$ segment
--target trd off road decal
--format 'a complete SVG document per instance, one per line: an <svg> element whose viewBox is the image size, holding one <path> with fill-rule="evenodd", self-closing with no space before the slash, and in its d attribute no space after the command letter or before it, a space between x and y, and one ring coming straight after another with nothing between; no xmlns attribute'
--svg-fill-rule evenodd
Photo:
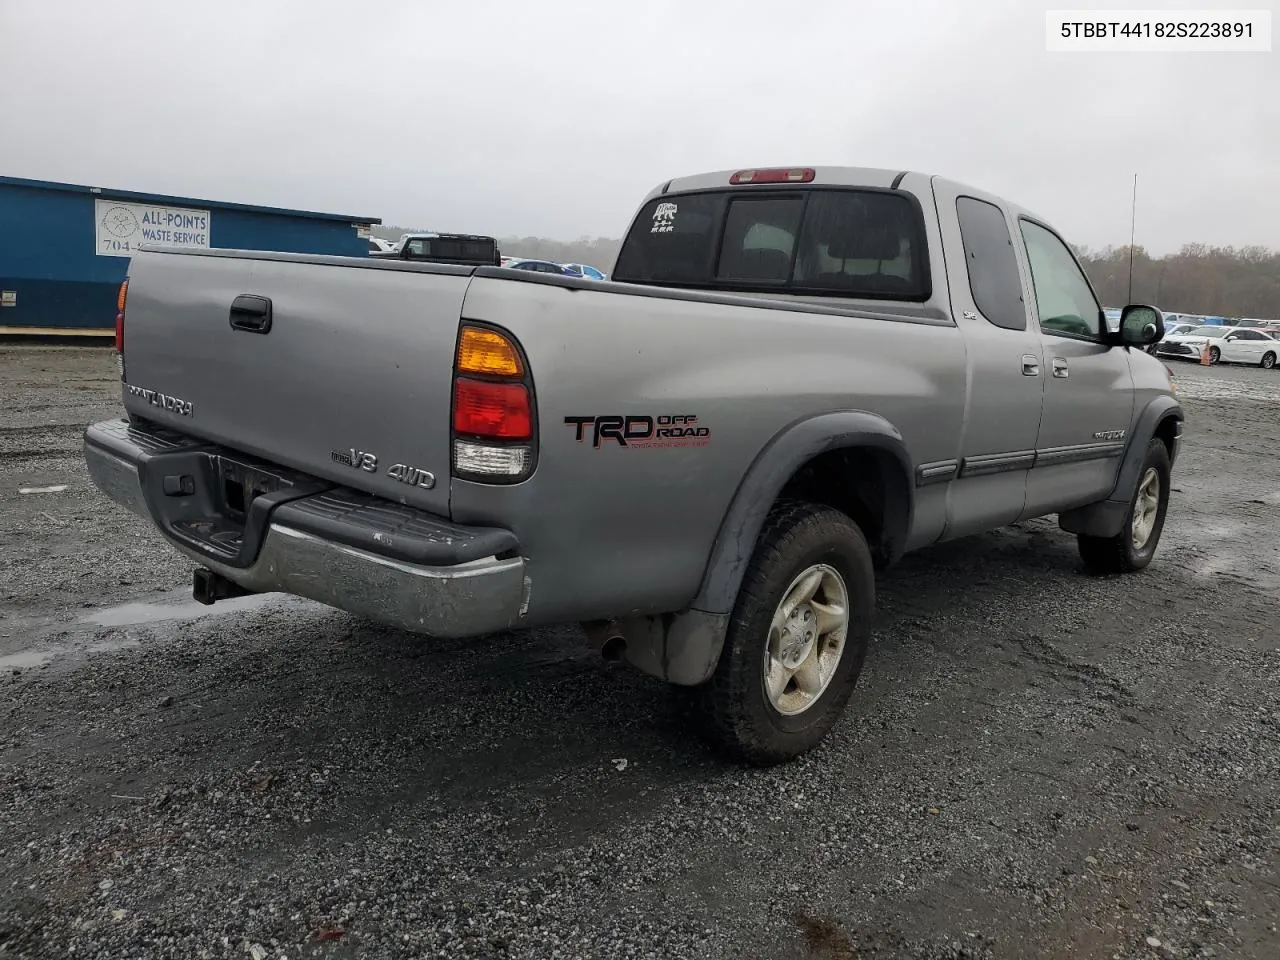
<svg viewBox="0 0 1280 960"><path fill-rule="evenodd" d="M592 448L599 448L607 442L628 448L687 447L703 446L709 443L710 429L699 425L697 415L660 415L655 417L646 415L607 415L603 416L572 416L564 418L565 425L575 427L575 440L580 443L590 442Z"/></svg>
<svg viewBox="0 0 1280 960"><path fill-rule="evenodd" d="M677 211L677 204L672 202L661 202L657 206L653 215L651 233L661 233L672 232Z"/></svg>

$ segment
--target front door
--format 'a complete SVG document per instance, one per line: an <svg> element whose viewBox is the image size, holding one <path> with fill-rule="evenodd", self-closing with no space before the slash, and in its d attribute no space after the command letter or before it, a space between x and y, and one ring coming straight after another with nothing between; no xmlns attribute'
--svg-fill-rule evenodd
<svg viewBox="0 0 1280 960"><path fill-rule="evenodd" d="M1045 378L1044 404L1036 444L1035 465L1030 472L1023 519L1055 513L1106 498L1113 491L1132 420L1134 393L1127 349L1106 344L1104 314L1082 268L1064 241L1048 227L1022 216L1018 221L1034 293L1034 312L1038 321Z"/></svg>

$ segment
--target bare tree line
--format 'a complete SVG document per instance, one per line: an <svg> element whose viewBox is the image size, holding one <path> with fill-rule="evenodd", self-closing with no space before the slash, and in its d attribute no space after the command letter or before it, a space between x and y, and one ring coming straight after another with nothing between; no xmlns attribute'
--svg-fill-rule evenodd
<svg viewBox="0 0 1280 960"><path fill-rule="evenodd" d="M1132 291L1130 295L1130 251L1128 247L1108 247L1096 252L1078 248L1077 253L1098 293L1106 305L1120 306L1130 302L1149 303L1167 312L1222 316L1236 318L1280 319L1280 253L1259 246L1235 247L1213 247L1203 244L1187 244L1174 254L1155 258L1139 245L1133 248Z"/></svg>
<svg viewBox="0 0 1280 960"><path fill-rule="evenodd" d="M1105 305L1120 306L1130 302L1150 303L1167 312L1280 320L1280 253L1256 245L1241 248L1188 244L1176 253L1154 258L1142 246L1133 247L1132 291L1130 295L1130 259L1128 246L1107 247L1094 251L1084 246L1075 250ZM502 255L590 264L609 273L622 243L619 239L585 236L571 242L538 237L501 237L498 242ZM410 229L393 226L374 227L374 235L393 240Z"/></svg>

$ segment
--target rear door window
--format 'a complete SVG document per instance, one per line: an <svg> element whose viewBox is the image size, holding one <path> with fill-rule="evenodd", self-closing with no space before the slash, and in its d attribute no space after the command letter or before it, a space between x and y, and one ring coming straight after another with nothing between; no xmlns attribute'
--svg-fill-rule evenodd
<svg viewBox="0 0 1280 960"><path fill-rule="evenodd" d="M958 219L966 261L970 288L975 305L985 318L996 326L1017 331L1026 330L1027 318L1021 283L1011 235L1003 212L995 204L969 197L959 197L956 202Z"/></svg>
<svg viewBox="0 0 1280 960"><path fill-rule="evenodd" d="M726 290L766 289L797 294L922 301L928 299L930 287L922 214L913 199L901 192L864 189L792 189L755 194L744 191L713 191L656 198L642 209L625 240L612 276L615 281Z"/></svg>

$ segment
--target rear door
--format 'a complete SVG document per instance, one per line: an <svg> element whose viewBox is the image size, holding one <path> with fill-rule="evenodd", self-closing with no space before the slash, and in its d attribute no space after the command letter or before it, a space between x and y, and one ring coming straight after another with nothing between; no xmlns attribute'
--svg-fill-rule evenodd
<svg viewBox="0 0 1280 960"><path fill-rule="evenodd" d="M1026 308L1027 293L1014 251L1011 217L996 199L935 177L934 188L947 267L945 271L954 315L964 334L969 370L968 398L959 446L959 472L950 492L945 540L968 535L1015 521L1023 511L1043 402L1044 383L1039 336Z"/></svg>
<svg viewBox="0 0 1280 960"><path fill-rule="evenodd" d="M1133 381L1126 349L1105 343L1105 317L1094 291L1069 246L1049 226L1022 215L1017 223L1033 292L1032 306L1039 326L1045 397L1037 440L1035 466L1029 477L1024 519L1052 513L1105 498L1114 488L1133 413Z"/></svg>

